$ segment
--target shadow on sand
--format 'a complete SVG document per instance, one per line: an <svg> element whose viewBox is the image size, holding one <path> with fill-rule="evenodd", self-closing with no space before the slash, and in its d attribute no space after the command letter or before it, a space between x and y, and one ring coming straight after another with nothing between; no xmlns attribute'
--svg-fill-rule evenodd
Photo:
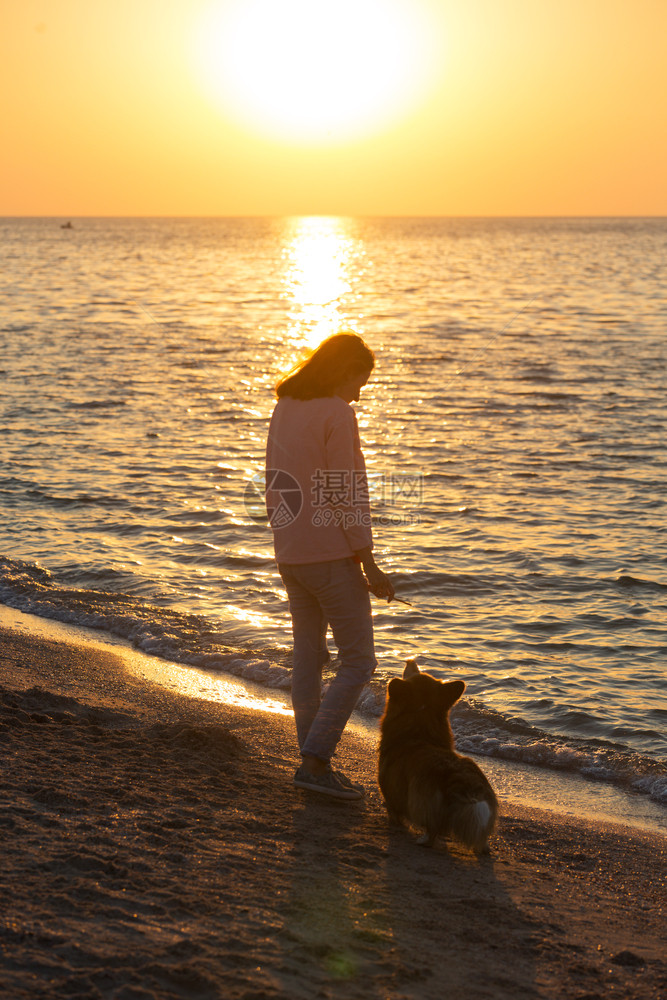
<svg viewBox="0 0 667 1000"><path fill-rule="evenodd" d="M363 805L320 800L306 793L293 812L293 832L281 943L291 989L297 969L304 991L295 995L383 998L426 998L454 1000L537 998L533 942L536 929L530 919L520 912L496 876L493 854L478 858L456 845L439 844L434 850L418 846L409 830L390 827L376 793Z"/></svg>

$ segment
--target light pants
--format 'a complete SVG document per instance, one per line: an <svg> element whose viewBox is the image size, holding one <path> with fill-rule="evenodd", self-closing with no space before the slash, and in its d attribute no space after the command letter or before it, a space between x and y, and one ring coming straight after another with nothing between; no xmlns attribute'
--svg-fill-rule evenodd
<svg viewBox="0 0 667 1000"><path fill-rule="evenodd" d="M308 564L279 564L279 570L287 591L293 628L294 646L292 684L292 699L299 745L302 755L311 755L327 763L331 759L347 722L365 685L369 682L377 664L374 649L370 596L361 567L352 557L338 560ZM322 699L321 694L322 669L328 658L325 637L330 623L341 665Z"/></svg>

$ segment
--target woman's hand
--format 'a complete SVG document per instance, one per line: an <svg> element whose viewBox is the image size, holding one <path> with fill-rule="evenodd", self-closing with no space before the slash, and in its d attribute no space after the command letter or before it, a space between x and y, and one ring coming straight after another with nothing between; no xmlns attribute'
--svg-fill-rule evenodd
<svg viewBox="0 0 667 1000"><path fill-rule="evenodd" d="M395 589L390 579L377 565L373 557L371 549L367 548L357 553L367 580L370 591L378 598L386 598L388 603L395 597Z"/></svg>
<svg viewBox="0 0 667 1000"><path fill-rule="evenodd" d="M373 570L369 571L364 566L364 570L370 591L378 598L385 598L389 604L395 595L395 589L389 577L375 564Z"/></svg>

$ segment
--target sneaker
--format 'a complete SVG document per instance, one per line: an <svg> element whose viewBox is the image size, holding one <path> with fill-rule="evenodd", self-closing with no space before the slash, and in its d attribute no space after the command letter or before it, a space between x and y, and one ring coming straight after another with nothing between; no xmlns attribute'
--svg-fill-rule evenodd
<svg viewBox="0 0 667 1000"><path fill-rule="evenodd" d="M296 787L317 792L341 799L352 800L362 799L363 793L359 788L355 788L348 779L341 780L337 773L332 770L327 771L321 775L315 775L308 773L302 765L296 772L294 778L294 783Z"/></svg>
<svg viewBox="0 0 667 1000"><path fill-rule="evenodd" d="M365 789L362 784L354 782L350 779L340 770L334 770L333 773L341 784L348 788L356 789L362 797L365 795Z"/></svg>

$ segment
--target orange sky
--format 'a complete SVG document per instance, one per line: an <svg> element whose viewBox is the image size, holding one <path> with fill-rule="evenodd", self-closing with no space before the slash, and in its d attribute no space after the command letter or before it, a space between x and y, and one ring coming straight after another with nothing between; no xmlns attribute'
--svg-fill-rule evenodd
<svg viewBox="0 0 667 1000"><path fill-rule="evenodd" d="M4 78L0 119L0 215L667 215L667 59L667 1L651 0L355 0L355 16L343 0L309 0L312 9L329 18L327 31L303 22L297 0L270 0L282 16L267 28L260 0L218 0L212 16L210 0L5 0L0 8L0 73ZM330 137L318 111L297 136L282 122L306 94L313 101L313 78L321 66L327 81L339 74L341 83L326 94L342 122L342 134ZM219 80L217 92L203 63L218 51L227 66L230 43L241 67L250 72L259 102L270 95L275 103L260 116ZM366 96L364 80L379 84L379 107L355 134L345 134L346 119ZM396 38L381 33L377 15L383 4L399 26ZM252 12L254 27L232 37L232 12ZM296 73L296 91L281 91L287 69ZM351 86L360 99L343 104L343 84ZM399 37L411 51L389 50ZM412 11L416 21L399 21Z"/></svg>

